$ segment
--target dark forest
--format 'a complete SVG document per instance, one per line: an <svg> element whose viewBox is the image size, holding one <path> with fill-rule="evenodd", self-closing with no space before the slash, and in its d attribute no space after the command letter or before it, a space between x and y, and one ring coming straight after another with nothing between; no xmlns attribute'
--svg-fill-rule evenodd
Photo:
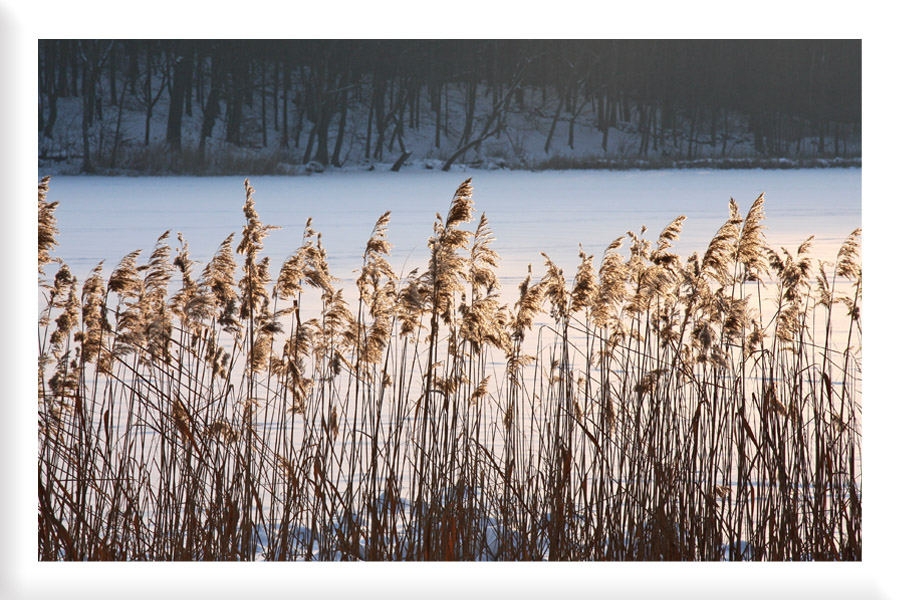
<svg viewBox="0 0 900 600"><path fill-rule="evenodd" d="M799 155L801 138L819 140L814 150L820 156L842 156L842 138L861 135L861 40L130 40L40 40L39 45L39 131L43 139L54 139L60 99L80 99L82 171L93 172L96 166L115 167L124 142L120 133L123 104L144 112L146 119L145 135L132 143L150 145L150 120L165 117L165 148L173 152L183 151L187 139L193 140L191 151L202 155L216 125L223 133L224 142L236 148L293 148L302 163L342 166L348 110L366 111L365 159L390 160L399 151L405 154L404 131L430 127L434 147L445 149L447 165L506 127L509 110L536 109L550 124L550 136L569 127L569 146L573 146L576 119L587 120L601 132L604 153L609 130L627 122L638 140L636 155L643 158L668 138L684 141L680 151L685 158L695 158L697 144L721 145L723 155L730 130L739 118L759 156L774 157ZM452 87L463 98L450 124L447 89ZM109 141L97 141L91 132L98 120L108 123ZM539 92L540 108L527 107L526 89ZM194 117L195 129L187 136L185 116ZM476 108L476 96L489 100Z"/></svg>

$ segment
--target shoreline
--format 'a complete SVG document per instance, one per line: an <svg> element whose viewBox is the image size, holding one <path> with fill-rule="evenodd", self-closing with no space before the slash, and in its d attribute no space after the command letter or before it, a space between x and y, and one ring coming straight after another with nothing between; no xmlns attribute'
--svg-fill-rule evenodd
<svg viewBox="0 0 900 600"><path fill-rule="evenodd" d="M537 172L574 171L657 171L705 169L719 171L833 169L862 168L862 157L846 158L794 158L652 159L551 159L536 166L507 165L502 161L478 161L453 165L448 171L454 172L485 171L496 171L500 170ZM39 159L38 168L41 175L75 176L79 175L111 177L206 176L250 176L271 175L294 176L345 172L426 171L442 171L441 162L433 159L417 160L406 163L399 169L392 169L392 163L355 164L343 167L326 167L314 162L303 164L279 163L267 169L250 168L244 171L209 169L205 170L185 169L155 169L148 171L140 171L132 169L100 169L92 173L81 173L78 165L71 162L53 164L54 160L43 162Z"/></svg>

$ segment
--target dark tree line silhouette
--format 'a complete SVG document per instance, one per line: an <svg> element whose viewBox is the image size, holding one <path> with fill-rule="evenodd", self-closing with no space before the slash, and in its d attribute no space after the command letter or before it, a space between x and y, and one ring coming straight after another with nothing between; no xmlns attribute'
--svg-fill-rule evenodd
<svg viewBox="0 0 900 600"><path fill-rule="evenodd" d="M421 116L429 110L435 147L454 150L447 166L465 151L507 128L506 115L511 107L526 108L526 89L539 90L540 110L552 120L545 151L555 132L568 127L568 144L574 147L575 122L588 116L602 133L605 151L609 129L626 123L639 134L641 156L669 140L691 159L700 143L720 147L724 156L737 116L748 121L757 153L777 157L800 151L800 139L818 137L818 154L841 154L841 139L861 128L861 40L181 40L39 40L39 129L45 137L53 138L59 98L80 97L82 113L83 170L94 170L88 133L95 120L112 120L115 130L111 162L115 165L124 102L145 111L144 145L150 144L150 122L160 98L168 98L166 144L181 150L185 116L200 107L199 149L201 154L217 123L223 124L225 141L238 146L292 147L302 151L304 162L341 165L348 110L355 105L366 111L365 157L379 160L398 149L405 154L404 132L426 126ZM460 121L450 128L447 106L449 87L463 91L464 105ZM489 100L488 109L475 109L479 93ZM248 111L260 121L252 128L247 124Z"/></svg>

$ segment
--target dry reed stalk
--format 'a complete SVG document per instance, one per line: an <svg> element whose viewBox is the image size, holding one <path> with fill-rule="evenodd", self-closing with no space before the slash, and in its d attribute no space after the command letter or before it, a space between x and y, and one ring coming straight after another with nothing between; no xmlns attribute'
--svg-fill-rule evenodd
<svg viewBox="0 0 900 600"><path fill-rule="evenodd" d="M249 181L245 183L244 277L238 282L230 235L196 281L184 239L171 262L166 233L158 239L146 264L138 265L139 250L126 255L104 284L99 265L81 286L62 262L52 283L42 283L47 304L39 314L39 558L43 560L249 560L253 559L624 560L860 560L862 548L858 355L861 295L860 230L850 233L832 266L811 260L809 239L794 253L765 247L762 195L741 220L736 204L704 254L683 261L671 250L685 222L681 216L664 228L654 248L643 234L631 234L628 260L619 255L624 236L609 245L595 273L592 258L579 248L580 264L571 283L546 255L546 275L533 283L530 267L513 310L498 304L492 233L483 214L473 233L460 228L473 216L471 181L458 187L445 220L437 219L427 271L399 280L388 261L387 214L378 219L364 251L355 317L330 275L320 234L307 222L302 244L271 282L261 242L271 227L259 222ZM56 233L45 178L39 186L40 270L49 263ZM321 294L318 315L301 320L300 301L306 285ZM750 292L752 280L758 294L768 268L776 278L771 308ZM847 337L838 341L833 307L842 304L850 315ZM545 309L555 324L534 328ZM506 366L504 377L491 378L498 362Z"/></svg>

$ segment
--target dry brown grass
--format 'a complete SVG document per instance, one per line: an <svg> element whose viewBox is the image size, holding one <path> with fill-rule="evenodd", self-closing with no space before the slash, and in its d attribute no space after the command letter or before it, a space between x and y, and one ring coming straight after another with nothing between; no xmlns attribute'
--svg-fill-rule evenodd
<svg viewBox="0 0 900 600"><path fill-rule="evenodd" d="M811 260L809 239L794 252L766 246L762 195L743 218L735 202L705 253L684 260L672 251L685 222L678 217L651 243L640 230L613 241L598 262L584 252L571 282L548 255L540 279L528 274L513 307L500 304L492 232L484 214L475 227L471 180L458 186L445 218L436 218L427 269L400 277L389 263L388 212L377 220L362 257L355 311L334 286L321 236L308 221L301 245L272 277L262 241L274 227L260 221L249 182L245 182L245 226L235 252L244 256L240 277L231 235L199 273L180 234L174 254L166 231L142 264L139 250L126 255L105 280L100 264L80 286L64 263L53 257L56 229L47 177L39 183L38 273L57 260L54 279L39 279L44 298L39 321L38 400L38 543L40 560L485 560L858 560L862 557L859 368L861 277L859 229L851 233L832 265Z"/></svg>

